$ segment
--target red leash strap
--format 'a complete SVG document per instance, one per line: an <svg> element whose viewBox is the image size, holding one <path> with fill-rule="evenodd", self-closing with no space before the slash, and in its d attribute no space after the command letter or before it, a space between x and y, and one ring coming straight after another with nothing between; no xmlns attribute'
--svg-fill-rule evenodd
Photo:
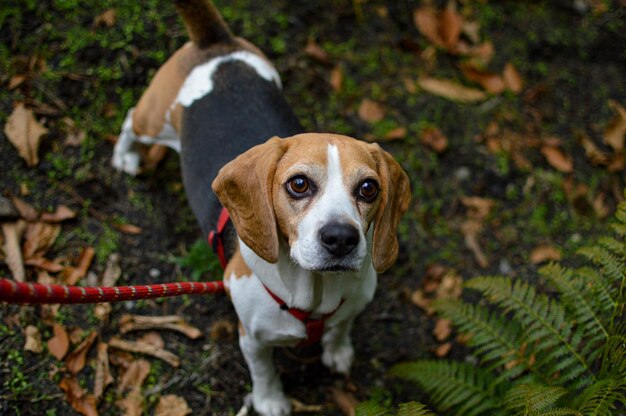
<svg viewBox="0 0 626 416"><path fill-rule="evenodd" d="M218 257L223 270L225 269L228 263L226 257L224 244L223 239L223 234L224 230L230 219L228 212L226 208L222 208L219 218L217 223L216 230L210 232L208 237L208 241L211 246Z"/></svg>
<svg viewBox="0 0 626 416"><path fill-rule="evenodd" d="M0 302L37 304L52 303L64 304L87 303L116 302L129 300L146 299L185 295L189 295L219 293L224 291L223 281L201 282L180 282L164 284L130 286L110 287L87 287L52 285L45 285L33 283L22 283L7 279L0 279Z"/></svg>
<svg viewBox="0 0 626 416"><path fill-rule="evenodd" d="M267 286L263 285L263 286L271 297L277 302L281 310L286 311L304 324L306 329L307 338L298 344L299 347L308 346L316 344L320 341L324 331L325 321L337 312L344 302L343 298L336 309L328 313L322 315L322 317L317 319L309 319L312 312L303 310L296 308L291 308L280 298L271 291Z"/></svg>

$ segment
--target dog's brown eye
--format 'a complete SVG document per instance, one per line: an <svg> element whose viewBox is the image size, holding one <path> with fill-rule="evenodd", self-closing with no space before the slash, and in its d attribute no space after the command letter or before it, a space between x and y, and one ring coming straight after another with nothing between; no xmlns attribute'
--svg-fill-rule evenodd
<svg viewBox="0 0 626 416"><path fill-rule="evenodd" d="M302 176L297 176L290 179L287 184L287 188L291 195L295 197L302 197L308 195L311 191L311 185L306 177Z"/></svg>
<svg viewBox="0 0 626 416"><path fill-rule="evenodd" d="M358 190L358 194L359 198L367 202L371 202L377 197L379 188L377 183L374 180L368 179L363 181L360 186Z"/></svg>

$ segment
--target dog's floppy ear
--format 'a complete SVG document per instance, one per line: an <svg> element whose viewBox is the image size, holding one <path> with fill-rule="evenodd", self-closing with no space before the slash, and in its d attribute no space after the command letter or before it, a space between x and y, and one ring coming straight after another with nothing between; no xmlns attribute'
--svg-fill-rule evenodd
<svg viewBox="0 0 626 416"><path fill-rule="evenodd" d="M396 260L399 249L396 233L400 218L408 209L411 197L409 178L402 168L391 155L384 151L377 144L373 144L373 154L378 164L378 171L381 181L381 202L376 215L373 238L372 257L375 270L380 273L389 268Z"/></svg>
<svg viewBox="0 0 626 416"><path fill-rule="evenodd" d="M213 190L222 204L227 209L239 236L247 246L263 259L271 263L277 262L279 249L278 235L275 214L272 199L272 184L277 163L284 153L281 139L274 137L265 143L254 147L242 154L222 168L212 184Z"/></svg>

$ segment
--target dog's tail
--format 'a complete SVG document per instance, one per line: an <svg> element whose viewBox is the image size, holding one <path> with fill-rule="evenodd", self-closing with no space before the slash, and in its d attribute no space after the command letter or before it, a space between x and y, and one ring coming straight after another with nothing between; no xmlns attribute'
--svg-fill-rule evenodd
<svg viewBox="0 0 626 416"><path fill-rule="evenodd" d="M210 0L174 0L174 4L178 12L181 16L188 32L191 41L200 48L206 48L217 43L229 43L233 41L233 35L220 14Z"/></svg>

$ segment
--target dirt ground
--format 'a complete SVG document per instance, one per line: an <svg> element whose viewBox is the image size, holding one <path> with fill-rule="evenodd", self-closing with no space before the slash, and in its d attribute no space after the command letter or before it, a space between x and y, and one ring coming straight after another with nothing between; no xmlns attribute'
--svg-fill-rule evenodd
<svg viewBox="0 0 626 416"><path fill-rule="evenodd" d="M233 31L257 44L275 63L283 81L285 95L308 131L335 132L378 142L395 155L411 177L414 200L400 227L401 251L397 264L381 276L375 299L355 323L353 337L357 358L349 380L330 373L319 363L319 348L277 351L277 361L287 393L304 404L321 406L314 414L341 415L342 399L373 400L386 405L412 400L427 400L415 387L386 375L394 363L442 354L441 345L450 342L448 356L463 358L467 352L453 337L438 341L432 333L436 320L416 304L414 295L433 264L466 278L486 274L506 274L533 279L544 255L575 263L575 249L599 236L624 191L624 151L604 141L618 107L626 105L626 3L618 0L501 1L471 0L455 2L457 12L469 24L460 37L471 51L429 37L415 27L414 14L426 1L332 0L310 2L223 0L216 2ZM48 0L0 6L0 122L4 126L19 102L31 109L37 122L49 129L40 144L38 164L29 167L4 134L0 131L0 191L5 198L17 197L41 211L50 212L66 204L77 216L61 223L61 232L44 257L74 267L87 246L94 249L91 283L103 274L111 254L120 253L121 284L219 278L219 267L199 240L199 231L185 199L177 156L170 152L152 169L133 179L110 168L112 146L127 111L136 101L159 65L187 38L171 3L154 0L144 2ZM66 363L47 352L53 322L83 334L97 332L96 344L116 336L137 340L143 333L119 334L121 315L178 315L205 334L195 341L172 331L158 330L166 349L182 358L177 369L156 358L144 357L152 364L139 389L146 415L154 413L161 396L173 394L184 398L195 415L236 415L252 386L236 340L234 311L225 296L188 297L114 304L108 320L99 320L92 306L62 306L51 319L41 307L0 305L0 413L26 415L76 415L58 384L68 375ZM103 415L121 414L118 401L129 393L119 389L124 367L112 365L113 383L105 391L96 408ZM459 92L433 93L423 81L427 78L450 81L485 95L471 102ZM87 365L75 377L87 395L95 389L96 347L87 354ZM522 82L497 91L484 81L486 71L498 78L511 65ZM25 327L35 325L44 341L42 353L24 351ZM42 269L27 265L26 279L36 281ZM490 57L477 50L488 42L494 47ZM9 266L0 262L0 277L11 277ZM63 270L50 276L62 282ZM434 1L439 11L447 2Z"/></svg>

